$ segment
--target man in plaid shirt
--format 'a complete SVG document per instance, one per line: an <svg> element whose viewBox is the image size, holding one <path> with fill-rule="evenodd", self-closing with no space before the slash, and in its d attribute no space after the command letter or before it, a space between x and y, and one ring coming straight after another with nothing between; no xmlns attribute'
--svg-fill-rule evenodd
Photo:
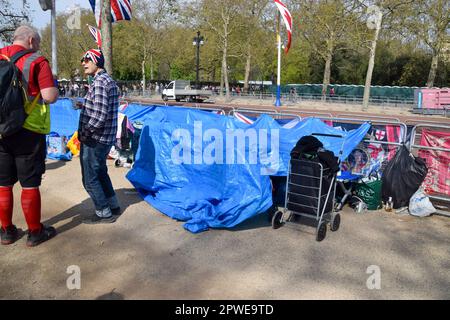
<svg viewBox="0 0 450 320"><path fill-rule="evenodd" d="M106 159L111 148L116 142L117 125L118 119L117 115L119 103L118 98L118 88L116 83L104 69L104 56L100 50L92 49L86 52L81 61L86 75L94 76L81 111L78 132L81 144L80 157L83 185L93 201L95 206L95 213L82 222L90 224L114 222L120 213L120 207L109 176L107 172Z"/></svg>

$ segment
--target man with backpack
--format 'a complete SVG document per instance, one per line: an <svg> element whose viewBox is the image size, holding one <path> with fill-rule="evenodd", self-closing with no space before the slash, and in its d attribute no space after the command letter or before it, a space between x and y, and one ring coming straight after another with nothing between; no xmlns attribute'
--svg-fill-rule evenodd
<svg viewBox="0 0 450 320"><path fill-rule="evenodd" d="M22 186L21 201L22 208L28 228L27 246L35 246L53 237L57 233L53 227L45 226L41 223L41 200L39 188L45 168L46 148L46 136L50 131L50 113L49 104L55 102L59 96L48 60L37 52L40 46L40 36L36 30L28 26L20 26L15 31L12 45L0 49L0 216L1 226L0 230L1 244L5 245L14 243L19 238L19 231L12 222L13 204L13 186L18 180Z"/></svg>

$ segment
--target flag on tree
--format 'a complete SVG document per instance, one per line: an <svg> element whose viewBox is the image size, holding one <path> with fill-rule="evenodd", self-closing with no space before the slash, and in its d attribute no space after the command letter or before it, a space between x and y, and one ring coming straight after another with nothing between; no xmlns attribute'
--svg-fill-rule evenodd
<svg viewBox="0 0 450 320"><path fill-rule="evenodd" d="M131 0L111 0L111 11L112 23L121 20L131 20L132 11L131 10ZM91 6L94 13L98 28L101 27L101 14L102 0L89 0Z"/></svg>
<svg viewBox="0 0 450 320"><path fill-rule="evenodd" d="M87 25L91 34L92 35L94 39L97 44L98 48L101 48L102 46L102 42L100 30L92 26L88 25Z"/></svg>

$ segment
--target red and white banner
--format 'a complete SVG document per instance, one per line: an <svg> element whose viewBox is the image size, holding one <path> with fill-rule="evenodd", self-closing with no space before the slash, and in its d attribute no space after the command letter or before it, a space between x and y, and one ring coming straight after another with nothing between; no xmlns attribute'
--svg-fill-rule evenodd
<svg viewBox="0 0 450 320"><path fill-rule="evenodd" d="M426 161L428 168L428 173L423 184L425 191L429 194L440 194L450 196L450 151L420 150L419 153L419 157L424 158ZM450 150L450 132L444 132L434 131L427 129L423 129L420 144L422 146L443 148Z"/></svg>
<svg viewBox="0 0 450 320"><path fill-rule="evenodd" d="M248 124L252 124L255 122L249 118L238 112L234 112L234 117L238 120L244 123Z"/></svg>
<svg viewBox="0 0 450 320"><path fill-rule="evenodd" d="M284 3L279 0L274 0L275 4L276 5L285 24L288 38L288 40L287 44L285 48L285 53L288 53L289 49L291 45L292 35L292 16L291 14Z"/></svg>

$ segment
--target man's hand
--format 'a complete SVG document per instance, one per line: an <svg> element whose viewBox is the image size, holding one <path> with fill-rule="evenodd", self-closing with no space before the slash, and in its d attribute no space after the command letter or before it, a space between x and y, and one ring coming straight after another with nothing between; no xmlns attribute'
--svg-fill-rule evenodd
<svg viewBox="0 0 450 320"><path fill-rule="evenodd" d="M98 143L93 139L91 138L89 133L79 132L78 140L83 144L84 144L90 147L96 147L94 146Z"/></svg>

